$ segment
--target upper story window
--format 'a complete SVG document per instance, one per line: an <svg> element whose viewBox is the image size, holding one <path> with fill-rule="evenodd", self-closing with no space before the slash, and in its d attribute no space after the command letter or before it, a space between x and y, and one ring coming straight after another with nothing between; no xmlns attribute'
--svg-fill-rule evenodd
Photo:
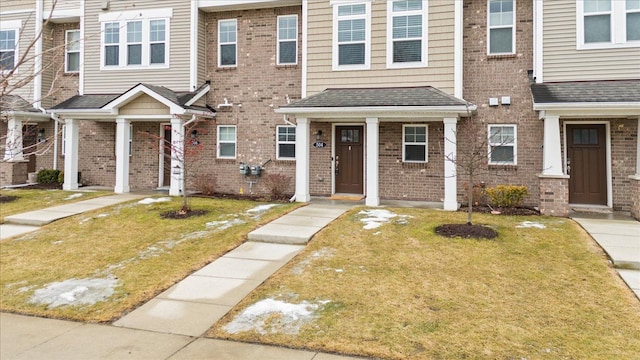
<svg viewBox="0 0 640 360"><path fill-rule="evenodd" d="M156 10L149 10L106 13L99 16L102 23L102 69L120 69L133 68L138 69L146 67L157 67L166 68L169 64L168 58L169 52L168 40L169 36L169 20L172 15L172 9L160 9Z"/></svg>
<svg viewBox="0 0 640 360"><path fill-rule="evenodd" d="M218 128L218 147L217 158L225 158L232 159L236 158L236 126L232 125L219 125Z"/></svg>
<svg viewBox="0 0 640 360"><path fill-rule="evenodd" d="M489 125L488 130L488 142L489 164L496 165L517 165L516 126L517 125Z"/></svg>
<svg viewBox="0 0 640 360"><path fill-rule="evenodd" d="M488 5L488 40L487 38L488 55L515 54L515 0L489 0Z"/></svg>
<svg viewBox="0 0 640 360"><path fill-rule="evenodd" d="M285 16L278 16L277 21L277 32L278 36L277 49L277 65L293 65L297 64L297 54L298 20L298 15L287 15Z"/></svg>
<svg viewBox="0 0 640 360"><path fill-rule="evenodd" d="M428 17L427 10L428 8L426 0L405 0L401 1L389 1L387 7L387 67L404 67L427 66L427 21Z"/></svg>
<svg viewBox="0 0 640 360"><path fill-rule="evenodd" d="M427 138L428 130L427 125L403 125L403 162L415 162L422 163L427 162L428 158L427 151Z"/></svg>
<svg viewBox="0 0 640 360"><path fill-rule="evenodd" d="M365 2L359 3L335 1L331 3L334 5L333 16L334 16L333 29L333 70L365 69L369 69L370 65L370 51L371 45L370 30L371 2Z"/></svg>
<svg viewBox="0 0 640 360"><path fill-rule="evenodd" d="M599 49L633 47L640 47L640 0L576 0L577 49Z"/></svg>
<svg viewBox="0 0 640 360"><path fill-rule="evenodd" d="M65 73L78 73L80 66L80 30L67 30L65 36Z"/></svg>
<svg viewBox="0 0 640 360"><path fill-rule="evenodd" d="M294 126L277 126L277 159L284 160L295 160L295 151L296 129Z"/></svg>
<svg viewBox="0 0 640 360"><path fill-rule="evenodd" d="M229 19L227 20L219 20L218 25L218 41L219 45L218 58L218 66L223 67L233 67L237 65L237 19Z"/></svg>
<svg viewBox="0 0 640 360"><path fill-rule="evenodd" d="M1 71L9 71L15 68L17 65L16 63L18 59L17 52L18 29L2 29L0 32L0 67Z"/></svg>

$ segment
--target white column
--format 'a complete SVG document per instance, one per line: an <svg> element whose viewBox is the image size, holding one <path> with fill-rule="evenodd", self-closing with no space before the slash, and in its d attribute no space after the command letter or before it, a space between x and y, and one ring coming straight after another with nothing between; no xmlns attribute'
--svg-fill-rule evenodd
<svg viewBox="0 0 640 360"><path fill-rule="evenodd" d="M297 118L295 151L296 155L296 173L295 194L297 202L306 202L310 201L309 180L309 157L310 153L309 149L310 145L309 122L308 118Z"/></svg>
<svg viewBox="0 0 640 360"><path fill-rule="evenodd" d="M66 143L65 150L64 173L64 177L63 190L74 190L78 189L78 170L79 126L79 121L74 119L67 119L65 122L65 139Z"/></svg>
<svg viewBox="0 0 640 360"><path fill-rule="evenodd" d="M23 144L22 121L14 118L9 118L7 125L7 134L5 143L4 161L20 161L24 160L23 151Z"/></svg>
<svg viewBox="0 0 640 360"><path fill-rule="evenodd" d="M379 189L379 118L366 118L366 195L365 206L380 206Z"/></svg>
<svg viewBox="0 0 640 360"><path fill-rule="evenodd" d="M181 196L184 188L184 173L183 169L185 161L184 156L184 131L183 120L174 116L171 120L172 139L171 137L171 174L169 194L171 196Z"/></svg>
<svg viewBox="0 0 640 360"><path fill-rule="evenodd" d="M456 131L457 127L457 118L443 118L444 128L444 205L443 203L444 210L455 211L458 209L457 194L457 174L455 161L457 157L457 135Z"/></svg>
<svg viewBox="0 0 640 360"><path fill-rule="evenodd" d="M562 161L561 144L560 131L559 116L546 114L544 118L544 129L543 152L543 163L542 176L564 176L562 169Z"/></svg>
<svg viewBox="0 0 640 360"><path fill-rule="evenodd" d="M130 191L129 182L129 161L130 121L119 117L116 121L116 176L114 193L127 193Z"/></svg>

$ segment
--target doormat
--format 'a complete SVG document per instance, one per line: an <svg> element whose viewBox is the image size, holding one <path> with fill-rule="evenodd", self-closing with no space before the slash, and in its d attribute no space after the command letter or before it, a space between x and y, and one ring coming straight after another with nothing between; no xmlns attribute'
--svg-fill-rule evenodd
<svg viewBox="0 0 640 360"><path fill-rule="evenodd" d="M333 200L340 200L355 201L359 201L363 199L364 199L364 195L352 194L335 194L328 199Z"/></svg>

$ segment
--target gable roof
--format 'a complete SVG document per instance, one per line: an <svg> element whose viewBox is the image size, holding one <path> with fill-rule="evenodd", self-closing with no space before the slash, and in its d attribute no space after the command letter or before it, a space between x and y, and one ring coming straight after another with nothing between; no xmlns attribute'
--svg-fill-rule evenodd
<svg viewBox="0 0 640 360"><path fill-rule="evenodd" d="M118 94L105 94L103 95L96 94L92 95L76 95L52 107L51 110L68 109L99 109L119 96Z"/></svg>
<svg viewBox="0 0 640 360"><path fill-rule="evenodd" d="M4 112L6 111L23 112L42 113L37 109L29 102L20 96L16 95L4 95L0 97L0 110Z"/></svg>
<svg viewBox="0 0 640 360"><path fill-rule="evenodd" d="M609 103L640 102L640 80L610 80L608 81L591 81L569 82L545 83L531 85L531 90L533 95L534 103L541 104L576 103Z"/></svg>

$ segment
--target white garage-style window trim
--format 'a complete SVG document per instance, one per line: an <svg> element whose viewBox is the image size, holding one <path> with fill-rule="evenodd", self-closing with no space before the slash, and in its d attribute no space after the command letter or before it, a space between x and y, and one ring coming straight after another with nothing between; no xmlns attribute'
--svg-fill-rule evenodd
<svg viewBox="0 0 640 360"><path fill-rule="evenodd" d="M358 2L333 0L331 4L333 7L333 32L332 55L332 66L333 70L365 70L370 69L371 45L371 1Z"/></svg>
<svg viewBox="0 0 640 360"><path fill-rule="evenodd" d="M237 129L235 125L219 125L217 128L217 157L223 159L235 159L236 157Z"/></svg>
<svg viewBox="0 0 640 360"><path fill-rule="evenodd" d="M14 70L15 73L19 70L14 68L16 68L19 57L19 40L20 30L22 27L22 21L18 20L8 21L3 20L0 24L0 71L4 73Z"/></svg>
<svg viewBox="0 0 640 360"><path fill-rule="evenodd" d="M278 125L276 131L277 131L276 138L276 158L279 160L295 160L295 152L296 130L295 126Z"/></svg>
<svg viewBox="0 0 640 360"><path fill-rule="evenodd" d="M576 0L576 49L581 50L638 47L640 47L640 0Z"/></svg>
<svg viewBox="0 0 640 360"><path fill-rule="evenodd" d="M225 19L218 21L218 67L237 67L237 19Z"/></svg>
<svg viewBox="0 0 640 360"><path fill-rule="evenodd" d="M296 65L298 57L298 15L284 15L277 17L277 34L278 38L277 45L277 65Z"/></svg>
<svg viewBox="0 0 640 360"><path fill-rule="evenodd" d="M517 165L517 127L513 124L502 124L498 125L488 125L488 156L490 165Z"/></svg>
<svg viewBox="0 0 640 360"><path fill-rule="evenodd" d="M488 22L487 45L487 53L490 55L504 55L515 54L516 35L515 26L516 13L515 9L516 5L515 0L488 0Z"/></svg>
<svg viewBox="0 0 640 360"><path fill-rule="evenodd" d="M170 20L172 16L172 9L153 10L131 11L100 14L102 43L101 50L101 70L115 70L156 68L169 68Z"/></svg>
<svg viewBox="0 0 640 360"><path fill-rule="evenodd" d="M67 30L65 33L65 73L75 73L79 72L80 64L80 30Z"/></svg>
<svg viewBox="0 0 640 360"><path fill-rule="evenodd" d="M427 66L428 4L426 0L401 0L399 1L387 1L387 68L398 68L421 67Z"/></svg>
<svg viewBox="0 0 640 360"><path fill-rule="evenodd" d="M428 125L412 125L403 125L403 144L402 148L403 154L403 162L414 163L424 163L428 162Z"/></svg>

